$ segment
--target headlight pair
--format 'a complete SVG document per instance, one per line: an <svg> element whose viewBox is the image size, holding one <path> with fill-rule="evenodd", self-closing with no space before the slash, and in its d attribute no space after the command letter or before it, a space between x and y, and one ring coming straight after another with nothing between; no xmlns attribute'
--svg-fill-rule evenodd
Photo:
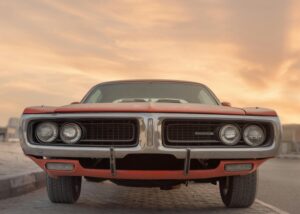
<svg viewBox="0 0 300 214"><path fill-rule="evenodd" d="M52 122L43 122L45 123L41 123L37 126L35 134L38 140L43 143L50 143L55 141L59 134L62 141L67 144L74 144L78 142L81 138L82 134L82 130L80 126L78 124L74 123L67 123L65 124L59 129L57 124Z"/></svg>
<svg viewBox="0 0 300 214"><path fill-rule="evenodd" d="M258 146L262 144L265 141L266 137L265 131L259 126L257 125L247 125L242 134L240 130L236 125L230 124L226 124L221 128L219 132L219 136L221 140L224 144L232 146L237 144L241 139L243 136L245 143L251 146Z"/></svg>

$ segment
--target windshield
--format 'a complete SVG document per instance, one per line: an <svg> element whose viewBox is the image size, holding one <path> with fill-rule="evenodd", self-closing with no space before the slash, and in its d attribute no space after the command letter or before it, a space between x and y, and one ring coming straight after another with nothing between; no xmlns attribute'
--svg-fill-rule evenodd
<svg viewBox="0 0 300 214"><path fill-rule="evenodd" d="M214 95L204 86L200 84L168 82L128 82L124 83L106 84L99 85L93 88L84 99L82 103L113 103L136 102L148 102L171 103L194 103L212 105L218 105L218 102Z"/></svg>

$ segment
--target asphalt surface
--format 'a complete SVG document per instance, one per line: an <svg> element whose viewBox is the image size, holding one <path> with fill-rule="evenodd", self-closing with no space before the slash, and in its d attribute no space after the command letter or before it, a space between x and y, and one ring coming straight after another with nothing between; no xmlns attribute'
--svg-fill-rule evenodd
<svg viewBox="0 0 300 214"><path fill-rule="evenodd" d="M217 186L202 184L192 185L169 191L163 191L156 188L137 188L121 187L109 182L100 183L100 184L84 182L84 187L79 201L75 205L63 204L54 204L50 203L46 195L45 189L41 189L26 195L1 201L0 204L0 214L39 214L62 213L66 214L99 213L167 213L220 213L224 214L229 213L241 213L245 214L252 213L278 213L256 202L251 208L245 209L228 209L223 206L219 195Z"/></svg>
<svg viewBox="0 0 300 214"><path fill-rule="evenodd" d="M260 170L260 174L258 200L251 208L245 209L231 209L225 208L221 201L217 186L209 184L198 184L169 191L162 191L157 188L131 188L118 186L109 182L99 183L92 183L84 182L81 196L79 201L75 205L55 204L49 202L45 188L33 192L25 195L0 201L0 214L24 214L28 213L32 214L65 213L77 214L82 213L152 213L160 212L167 213L245 213L286 213L281 210L291 213L299 213L300 205L298 201L300 197L300 166L300 160L274 159L264 164Z"/></svg>
<svg viewBox="0 0 300 214"><path fill-rule="evenodd" d="M267 203L275 206L290 213L294 213L296 214L300 213L300 201L299 203L300 195L300 160L294 159L272 159L263 164L260 169L259 174L259 190L257 198Z"/></svg>

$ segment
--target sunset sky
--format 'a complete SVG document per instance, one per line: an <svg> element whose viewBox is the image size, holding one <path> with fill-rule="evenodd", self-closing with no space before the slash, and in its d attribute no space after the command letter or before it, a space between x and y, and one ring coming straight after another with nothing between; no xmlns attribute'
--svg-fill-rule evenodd
<svg viewBox="0 0 300 214"><path fill-rule="evenodd" d="M118 1L112 0L103 1L55 0L12 0L0 2L0 125L6 125L8 117L20 116L24 107L35 105L64 105L81 99L90 87L97 83L109 80L151 78L189 80L201 82L209 86L221 100L229 101L236 107L255 106L275 108L284 123L300 123L300 3L296 0L250 0L246 1L236 0L191 0L187 1L161 0Z"/></svg>

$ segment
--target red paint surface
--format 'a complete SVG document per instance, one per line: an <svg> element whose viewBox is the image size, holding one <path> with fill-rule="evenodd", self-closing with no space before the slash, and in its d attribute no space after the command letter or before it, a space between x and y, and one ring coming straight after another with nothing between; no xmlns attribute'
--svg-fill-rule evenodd
<svg viewBox="0 0 300 214"><path fill-rule="evenodd" d="M223 106L216 106L197 104L190 104L150 103L99 103L95 104L76 104L59 107L29 107L24 110L24 114L40 114L63 113L89 113L112 112L134 112L157 113L184 113L207 114L234 115L273 116L277 116L276 112L272 110L259 108L247 108L243 109L231 107Z"/></svg>
<svg viewBox="0 0 300 214"><path fill-rule="evenodd" d="M245 110L246 115L261 116L277 116L277 113L273 110L264 108L254 107L246 107L248 108L243 108L244 112Z"/></svg>
<svg viewBox="0 0 300 214"><path fill-rule="evenodd" d="M253 172L267 159L257 160L225 160L221 161L219 165L216 169L202 170L190 170L189 175L184 175L183 170L125 170L116 170L116 175L114 176L112 175L110 170L94 169L89 169L83 168L80 164L78 160L51 159L48 160L44 159L40 159L30 156L29 157L37 164L51 176L86 176L103 178L110 179L121 179L144 180L174 180L197 179L202 179L218 177L238 175L245 175ZM251 171L233 172L226 172L224 169L225 164L236 164L238 163L249 163L253 164L253 168ZM46 164L51 162L56 163L71 163L75 166L73 171L66 171L48 170L45 168Z"/></svg>

